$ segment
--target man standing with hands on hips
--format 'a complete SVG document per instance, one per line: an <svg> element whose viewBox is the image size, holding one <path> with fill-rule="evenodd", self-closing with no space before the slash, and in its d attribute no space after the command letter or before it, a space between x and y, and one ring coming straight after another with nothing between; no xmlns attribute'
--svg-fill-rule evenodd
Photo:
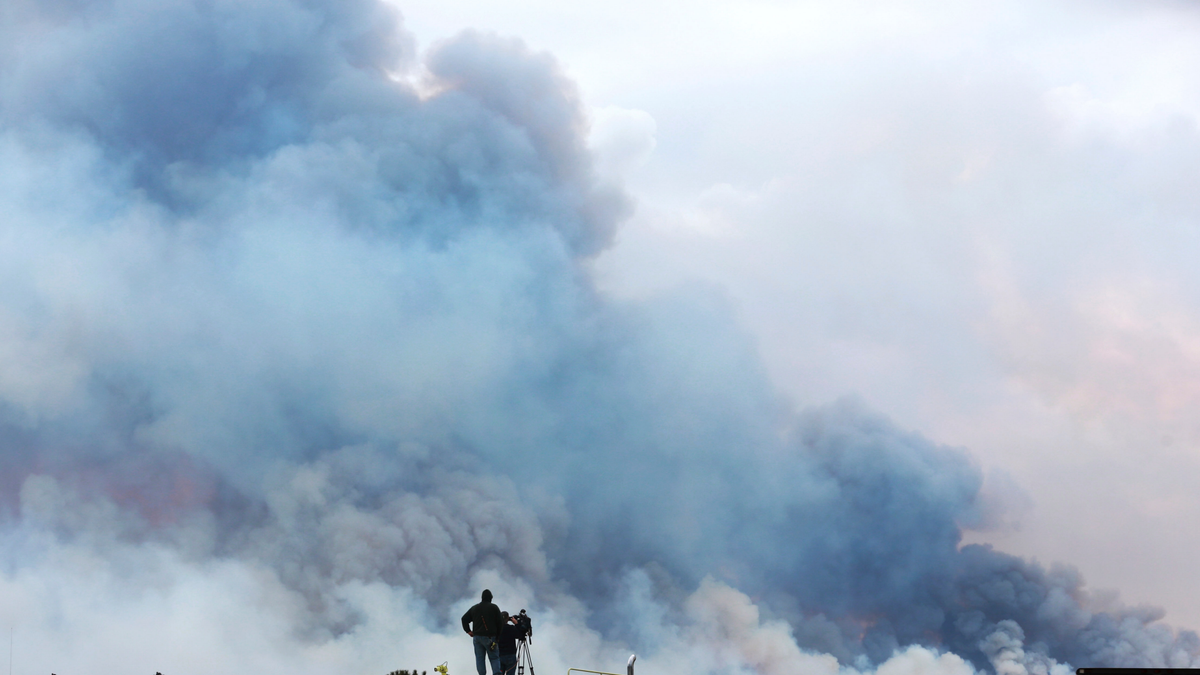
<svg viewBox="0 0 1200 675"><path fill-rule="evenodd" d="M482 592L482 601L469 609L462 617L462 627L473 639L478 675L486 675L485 654L491 665L492 675L500 675L498 643L502 620L499 607L491 602L493 596L490 590L486 589Z"/></svg>

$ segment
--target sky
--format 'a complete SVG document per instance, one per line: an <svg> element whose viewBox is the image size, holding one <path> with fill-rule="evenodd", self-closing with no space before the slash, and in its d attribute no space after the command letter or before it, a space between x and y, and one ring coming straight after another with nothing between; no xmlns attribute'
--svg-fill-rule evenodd
<svg viewBox="0 0 1200 675"><path fill-rule="evenodd" d="M1003 1L975 8L936 3L395 3L385 0L20 0L0 8L0 624L11 627L14 672L387 672L447 662L455 675L474 667L458 618L489 587L504 610L530 609L539 668L618 670L635 651L640 672L859 675L1065 675L1076 667L1200 665L1200 593L1190 581L1196 468L1200 296L1191 261L1197 222L1197 15L1188 3Z"/></svg>
<svg viewBox="0 0 1200 675"><path fill-rule="evenodd" d="M757 343L772 380L798 407L854 395L939 442L967 448L983 463L993 490L1017 506L1005 527L970 537L1047 562L1068 561L1082 569L1090 585L1166 608L1169 621L1200 626L1200 589L1190 582L1200 541L1184 525L1200 517L1192 479L1197 473L1200 319L1194 263L1200 207L1194 195L1196 123L1200 102L1196 39L1200 19L1190 2L1001 2L963 7L934 2L572 3L435 3L402 4L407 24L424 44L469 28L520 36L561 59L591 109L593 145L637 201L637 211L594 265L602 286L615 294L639 298L687 284L706 284L727 298Z"/></svg>

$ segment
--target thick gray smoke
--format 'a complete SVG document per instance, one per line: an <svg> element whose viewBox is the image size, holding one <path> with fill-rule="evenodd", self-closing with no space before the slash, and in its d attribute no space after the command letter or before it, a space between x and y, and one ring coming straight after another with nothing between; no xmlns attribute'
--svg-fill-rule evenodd
<svg viewBox="0 0 1200 675"><path fill-rule="evenodd" d="M542 610L565 652L635 649L664 664L699 643L717 654L697 668L787 673L815 651L859 669L909 659L930 673L970 668L944 651L1000 673L1049 673L1073 665L1192 665L1200 661L1200 639L1162 626L1153 610L1100 605L1070 568L1046 568L980 546L959 548L962 528L987 525L979 469L966 453L903 431L852 400L794 416L769 386L751 344L717 294L698 289L639 304L613 302L591 287L583 261L605 247L630 204L619 191L598 181L584 143L587 124L573 89L550 57L497 37L467 33L431 49L418 94L416 54L396 12L369 0L17 0L0 9L0 492L3 503L3 585L11 622L49 653L116 671L126 662L99 653L139 651L80 639L123 598L154 594L176 614L128 600L113 621L135 626L184 615L206 636L229 607L206 604L223 590L276 620L228 649L259 664L284 640L315 646L314 664L338 662L350 637L359 650L388 643L382 625L397 625L431 644L453 644L455 617L486 581ZM183 642L154 653L202 671ZM95 599L73 605L69 593L94 593Z"/></svg>

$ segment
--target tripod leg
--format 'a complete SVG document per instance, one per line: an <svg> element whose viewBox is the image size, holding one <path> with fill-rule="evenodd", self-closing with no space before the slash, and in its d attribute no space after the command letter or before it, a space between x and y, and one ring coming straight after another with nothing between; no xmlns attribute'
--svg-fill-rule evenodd
<svg viewBox="0 0 1200 675"><path fill-rule="evenodd" d="M529 666L530 675L535 675L532 660L531 653L530 655L528 644L525 644L525 659Z"/></svg>

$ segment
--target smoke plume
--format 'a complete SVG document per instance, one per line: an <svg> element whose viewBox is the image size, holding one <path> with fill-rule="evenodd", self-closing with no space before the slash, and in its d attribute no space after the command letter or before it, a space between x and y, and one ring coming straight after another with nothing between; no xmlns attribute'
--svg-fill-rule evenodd
<svg viewBox="0 0 1200 675"><path fill-rule="evenodd" d="M983 527L996 515L980 496L981 472L968 453L902 430L855 399L796 414L769 384L752 345L717 292L686 289L643 302L617 302L592 287L585 262L609 244L630 200L595 171L579 96L551 57L493 35L465 33L418 55L396 12L370 0L16 0L0 10L0 538L0 593L22 667L61 671L384 672L450 660L456 672L470 672L470 651L456 620L487 585L506 609L530 608L545 668L618 666L631 649L654 672L973 673L1059 675L1069 666L1185 666L1200 663L1198 636L1161 625L1156 610L1101 604L1071 567L1045 567L980 546L960 546L963 529Z"/></svg>

